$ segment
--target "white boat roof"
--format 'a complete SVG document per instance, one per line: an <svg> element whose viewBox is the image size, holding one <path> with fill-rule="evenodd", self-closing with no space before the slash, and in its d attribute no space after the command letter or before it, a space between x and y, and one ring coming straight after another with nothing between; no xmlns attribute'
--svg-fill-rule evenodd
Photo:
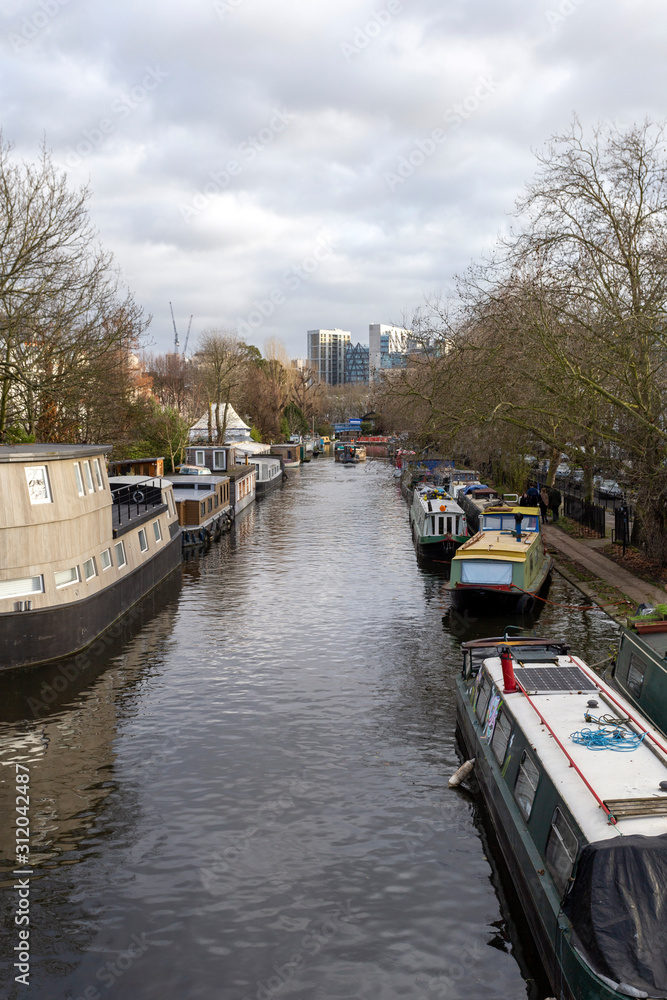
<svg viewBox="0 0 667 1000"><path fill-rule="evenodd" d="M528 691L501 695L503 701L534 749L587 839L592 842L623 835L638 834L650 836L667 834L667 792L660 791L660 781L667 781L667 740L643 719L623 697L603 682L580 658L567 655L554 656L552 661L531 663L528 657L514 668L525 668L522 682ZM585 729L597 730L598 726L584 720L586 710L594 716L634 717L638 722L631 727L637 732L651 734L632 752L618 752L611 749L593 750L572 740L572 734ZM604 802L625 802L632 809L631 800L650 799L663 802L666 815L618 817L615 825L609 823L607 815L585 783L584 778ZM540 668L560 670L579 666L588 677L587 690L540 691L540 683L545 675L535 673L532 681L529 673ZM489 657L483 663L500 693L504 690L500 657ZM593 698L598 701L598 708L587 708L587 701ZM557 741L561 743L575 766L571 766L566 754ZM542 724L538 711L547 724Z"/></svg>
<svg viewBox="0 0 667 1000"><path fill-rule="evenodd" d="M165 489L172 486L172 481L164 477L128 476L108 476L109 484L116 484L135 485L144 484L148 486L154 486L161 489Z"/></svg>
<svg viewBox="0 0 667 1000"><path fill-rule="evenodd" d="M443 493L429 501L427 496L431 493L436 492L432 486L429 488L420 488L415 492L417 498L426 514L439 513L458 514L465 517L465 512L449 494Z"/></svg>

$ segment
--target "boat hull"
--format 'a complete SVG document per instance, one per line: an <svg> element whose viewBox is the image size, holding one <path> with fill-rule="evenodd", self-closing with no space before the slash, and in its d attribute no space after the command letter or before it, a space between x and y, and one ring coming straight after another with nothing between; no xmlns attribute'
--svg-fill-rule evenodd
<svg viewBox="0 0 667 1000"><path fill-rule="evenodd" d="M35 665L68 656L86 648L149 592L178 567L181 561L181 536L179 531L154 557L106 588L84 600L56 607L0 615L0 671Z"/></svg>
<svg viewBox="0 0 667 1000"><path fill-rule="evenodd" d="M527 831L509 789L491 756L467 697L467 691L461 679L457 679L457 734L466 760L475 757L474 775L479 788L495 842L509 871L524 914L531 929L534 941L555 995L566 1000L618 1000L619 993L606 987L583 961L572 944L569 923L559 912L559 901L550 898L545 890L543 861Z"/></svg>
<svg viewBox="0 0 667 1000"><path fill-rule="evenodd" d="M416 550L420 559L426 561L450 561L459 546L468 540L468 536L447 536L441 537L418 536L415 531L413 538Z"/></svg>
<svg viewBox="0 0 667 1000"><path fill-rule="evenodd" d="M283 484L283 475L274 477L272 480L256 481L256 499L258 500L268 495Z"/></svg>
<svg viewBox="0 0 667 1000"><path fill-rule="evenodd" d="M517 614L533 611L539 602L539 596L548 584L553 568L553 560L549 555L545 560L542 571L531 588L524 590L511 585L501 586L485 586L450 583L448 587L452 607L458 611L468 610L479 612Z"/></svg>

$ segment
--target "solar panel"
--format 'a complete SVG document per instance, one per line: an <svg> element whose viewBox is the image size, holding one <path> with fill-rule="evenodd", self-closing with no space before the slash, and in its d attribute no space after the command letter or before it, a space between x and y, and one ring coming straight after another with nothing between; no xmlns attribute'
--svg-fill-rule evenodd
<svg viewBox="0 0 667 1000"><path fill-rule="evenodd" d="M597 690L595 683L577 666L563 666L556 665L548 667L534 666L514 669L515 678L528 694L535 694L574 691L589 692Z"/></svg>

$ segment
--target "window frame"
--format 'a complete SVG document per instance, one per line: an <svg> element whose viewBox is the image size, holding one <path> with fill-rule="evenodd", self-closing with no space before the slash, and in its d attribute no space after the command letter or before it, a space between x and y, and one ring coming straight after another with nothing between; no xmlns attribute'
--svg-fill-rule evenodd
<svg viewBox="0 0 667 1000"><path fill-rule="evenodd" d="M83 462L84 478L88 494L91 494L95 492L95 488L90 460L84 460Z"/></svg>
<svg viewBox="0 0 667 1000"><path fill-rule="evenodd" d="M138 531L137 537L138 539L140 550L143 553L148 551L149 547L148 538L146 533L145 528L141 527ZM142 542L142 536L143 538L143 545Z"/></svg>
<svg viewBox="0 0 667 1000"><path fill-rule="evenodd" d="M153 527L155 542L158 543L162 541L162 533L160 524L158 519L153 522Z"/></svg>
<svg viewBox="0 0 667 1000"><path fill-rule="evenodd" d="M80 567L77 565L66 570L56 571L54 573L54 581L56 589L59 590L64 589L75 584L81 584L81 574ZM64 572L75 573L74 577L63 583L58 583L57 579L59 574L66 573Z"/></svg>
<svg viewBox="0 0 667 1000"><path fill-rule="evenodd" d="M98 576L97 566L95 557L91 556L90 558L84 561L83 566L83 574L85 578L86 583ZM89 564L92 568L93 572L89 574L87 570Z"/></svg>
<svg viewBox="0 0 667 1000"><path fill-rule="evenodd" d="M110 547L100 552L100 563L102 567L102 572L105 572L109 569L113 567L113 558L111 554L111 550ZM104 555L108 556L108 563L105 567L104 562Z"/></svg>
<svg viewBox="0 0 667 1000"><path fill-rule="evenodd" d="M120 569L127 565L127 557L123 540L122 539L114 544L114 549L116 557L116 564L118 569ZM119 556L119 550L122 555L122 562Z"/></svg>
<svg viewBox="0 0 667 1000"><path fill-rule="evenodd" d="M78 495L81 497L85 497L87 495L86 493L80 462L75 462L73 463L75 474L75 478L77 486Z"/></svg>
<svg viewBox="0 0 667 1000"><path fill-rule="evenodd" d="M506 756L512 732L513 724L513 720L506 711L504 704L501 704L498 710L493 731L489 743L492 752L499 766L502 766ZM509 727L502 751L502 756L498 755L499 744L497 740L498 733L505 733L504 724L506 721L509 725Z"/></svg>
<svg viewBox="0 0 667 1000"><path fill-rule="evenodd" d="M24 466L29 498L31 505L38 505L52 503L53 498L47 465ZM39 497L32 494L30 484L30 473L33 471L34 481L38 481L34 473L38 471L44 474L39 481L43 484L46 495L45 497Z"/></svg>
<svg viewBox="0 0 667 1000"><path fill-rule="evenodd" d="M527 823L530 818L532 810L539 787L541 775L541 769L524 747L521 757L514 784L513 793L516 802L522 815ZM524 776L528 788L532 789L532 796L528 803L528 796L524 795L522 798L518 788L519 782L522 776ZM527 761L536 771L536 780L534 785L526 767L524 766Z"/></svg>
<svg viewBox="0 0 667 1000"><path fill-rule="evenodd" d="M93 458L93 465L95 477L97 483L97 487L100 491L104 489L104 480L102 472L99 458Z"/></svg>
<svg viewBox="0 0 667 1000"><path fill-rule="evenodd" d="M195 465L201 466L205 466L205 450L195 450Z"/></svg>
<svg viewBox="0 0 667 1000"><path fill-rule="evenodd" d="M0 593L0 600L13 600L17 598L28 597L35 594L44 593L44 578L42 574L25 578L16 578L12 580L8 580L0 581L0 588L10 584L24 584L29 581L32 583L39 581L39 587L32 587L28 589L21 587L17 590L12 591L6 594Z"/></svg>
<svg viewBox="0 0 667 1000"><path fill-rule="evenodd" d="M563 895L575 864L579 848L578 838L569 821L560 807L556 806L553 813L545 848L545 863L559 892ZM552 843L556 848L561 848L571 863L567 874L558 870L553 859L553 852L549 850ZM557 824L558 819L562 820L562 826L570 834L575 845L573 857Z"/></svg>
<svg viewBox="0 0 667 1000"><path fill-rule="evenodd" d="M646 662L641 659L637 654L632 653L629 660L626 678L626 687L633 697L640 699L646 672ZM631 677L631 671L640 676L638 683L635 676Z"/></svg>

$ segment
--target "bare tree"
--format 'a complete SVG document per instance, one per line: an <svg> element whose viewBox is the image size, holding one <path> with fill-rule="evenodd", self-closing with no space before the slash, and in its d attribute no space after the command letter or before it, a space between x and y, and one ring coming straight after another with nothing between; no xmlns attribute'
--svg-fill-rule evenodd
<svg viewBox="0 0 667 1000"><path fill-rule="evenodd" d="M88 189L69 190L66 176L57 172L44 146L36 163L17 163L12 156L12 147L0 136L0 439L5 439L12 410L22 419L28 407L28 425L35 426L36 401L43 395L52 401L81 384L91 366L107 366L111 372L117 349L135 347L147 323L129 294L122 292L111 254L103 250L88 217Z"/></svg>
<svg viewBox="0 0 667 1000"><path fill-rule="evenodd" d="M247 347L233 332L212 328L202 333L194 359L207 403L208 413L208 440L213 440L213 421L215 421L215 444L223 443L226 435L229 408L232 403L232 397L242 386L248 359Z"/></svg>

